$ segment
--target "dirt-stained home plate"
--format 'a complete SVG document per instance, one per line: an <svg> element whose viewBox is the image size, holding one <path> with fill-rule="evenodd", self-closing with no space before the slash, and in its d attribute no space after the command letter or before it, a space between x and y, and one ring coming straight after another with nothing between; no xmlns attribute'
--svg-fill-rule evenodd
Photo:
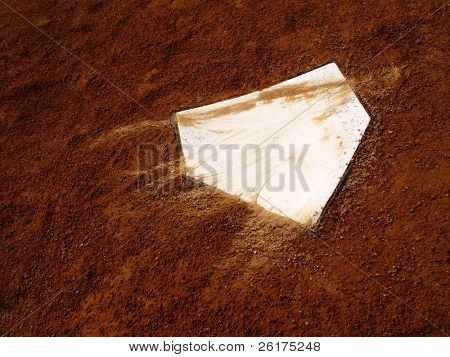
<svg viewBox="0 0 450 357"><path fill-rule="evenodd" d="M187 175L208 185L212 185L230 194L239 196L244 200L255 203L274 213L288 217L307 227L313 227L318 221L326 205L345 173L370 119L367 113L335 63L331 63L266 89L231 99L200 107L175 113L174 119Z"/></svg>

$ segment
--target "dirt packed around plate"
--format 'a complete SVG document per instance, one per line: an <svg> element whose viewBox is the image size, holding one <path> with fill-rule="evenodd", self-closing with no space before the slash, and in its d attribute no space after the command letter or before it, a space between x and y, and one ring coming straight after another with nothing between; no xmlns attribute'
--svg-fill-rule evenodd
<svg viewBox="0 0 450 357"><path fill-rule="evenodd" d="M183 336L202 335L294 335L310 336L447 335L449 326L448 251L449 128L448 123L448 8L440 1L203 1L33 1L1 0L0 5L0 196L1 207L0 294L0 335L118 335ZM173 111L204 105L265 88L335 61L372 118L352 164L350 173L313 234L286 219L212 189L183 180L177 167L178 153L170 116ZM158 163L145 159L145 148L152 148L160 159Z"/></svg>

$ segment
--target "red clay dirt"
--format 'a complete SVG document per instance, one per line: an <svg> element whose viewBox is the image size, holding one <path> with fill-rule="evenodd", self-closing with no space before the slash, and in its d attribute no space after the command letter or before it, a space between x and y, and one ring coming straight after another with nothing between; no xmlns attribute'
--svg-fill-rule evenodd
<svg viewBox="0 0 450 357"><path fill-rule="evenodd" d="M69 2L8 0L0 5L0 193L1 211L0 292L0 333L6 335L297 335L308 336L449 335L448 252L449 127L448 122L448 9L440 1L155 1L129 0ZM357 93L372 119L342 190L331 203L315 236L306 232L296 224L216 191L177 180L170 191L146 187L145 173L152 165L141 157L143 147L154 147L167 164L177 159L176 140L169 118L172 111L199 106L270 86L330 62L336 62Z"/></svg>

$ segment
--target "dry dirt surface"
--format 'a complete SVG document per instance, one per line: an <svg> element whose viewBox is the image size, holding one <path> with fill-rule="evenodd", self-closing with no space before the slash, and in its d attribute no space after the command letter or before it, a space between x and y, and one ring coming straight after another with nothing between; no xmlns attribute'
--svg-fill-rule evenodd
<svg viewBox="0 0 450 357"><path fill-rule="evenodd" d="M449 335L449 257L448 190L449 186L448 65L448 8L440 1L196 1L91 0L79 1L36 1L0 0L0 240L0 333L4 335L274 335L362 335ZM164 165L177 160L176 141L169 118L171 111L195 107L264 88L331 62L336 62L357 93L372 119L343 188L331 203L315 235L306 232L295 223L205 187L198 187L162 171L155 175L162 185L149 184L148 173L154 163L142 158L142 148L155 148ZM171 189L161 189L171 179Z"/></svg>

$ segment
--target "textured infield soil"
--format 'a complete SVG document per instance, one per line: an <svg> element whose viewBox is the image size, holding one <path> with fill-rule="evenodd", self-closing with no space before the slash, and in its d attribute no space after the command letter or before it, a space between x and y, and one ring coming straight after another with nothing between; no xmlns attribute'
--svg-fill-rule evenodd
<svg viewBox="0 0 450 357"><path fill-rule="evenodd" d="M8 335L447 335L449 326L448 251L449 128L448 123L448 9L437 1L161 1L5 1L34 24L34 27L0 1L0 175L1 227L0 276L0 333ZM145 170L153 165L141 159L142 147L155 147L167 164L177 158L175 137L168 117L172 111L209 103L258 90L331 62L336 62L357 93L372 119L342 190L332 202L314 236L288 220L207 188L199 188L175 179L172 190L147 189Z"/></svg>

